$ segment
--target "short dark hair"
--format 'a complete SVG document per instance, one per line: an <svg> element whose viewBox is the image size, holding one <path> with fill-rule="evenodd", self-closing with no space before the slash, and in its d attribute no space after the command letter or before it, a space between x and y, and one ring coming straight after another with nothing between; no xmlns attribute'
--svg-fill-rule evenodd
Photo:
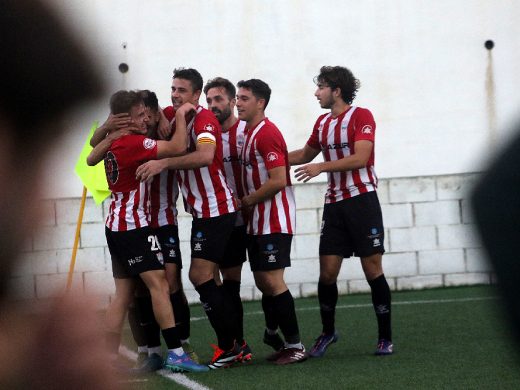
<svg viewBox="0 0 520 390"><path fill-rule="evenodd" d="M192 68L176 68L173 72L173 79L177 78L184 79L190 81L192 87L194 92L199 90L202 91L203 85L203 79L200 73L196 70Z"/></svg>
<svg viewBox="0 0 520 390"><path fill-rule="evenodd" d="M246 81L242 80L237 83L238 88L242 88L250 90L254 96L258 99L265 99L264 111L267 106L270 100L271 90L268 84L263 81L259 79L251 79Z"/></svg>
<svg viewBox="0 0 520 390"><path fill-rule="evenodd" d="M120 90L113 94L110 99L110 110L112 114L130 113L131 108L135 106L143 103L143 100L139 93L135 91Z"/></svg>
<svg viewBox="0 0 520 390"><path fill-rule="evenodd" d="M227 79L220 77L216 77L216 78L209 80L205 86L204 87L204 92L206 95L210 88L224 88L230 100L235 98L236 94L236 89L234 85Z"/></svg>
<svg viewBox="0 0 520 390"><path fill-rule="evenodd" d="M155 93L149 90L140 90L138 93L142 99L143 102L146 107L149 108L155 112L159 111L159 106L158 99Z"/></svg>
<svg viewBox="0 0 520 390"><path fill-rule="evenodd" d="M328 85L332 89L340 88L342 99L348 104L352 104L360 87L360 83L358 79L355 78L353 74L348 68L339 66L322 66L320 70L320 74L313 79L316 84L323 83Z"/></svg>

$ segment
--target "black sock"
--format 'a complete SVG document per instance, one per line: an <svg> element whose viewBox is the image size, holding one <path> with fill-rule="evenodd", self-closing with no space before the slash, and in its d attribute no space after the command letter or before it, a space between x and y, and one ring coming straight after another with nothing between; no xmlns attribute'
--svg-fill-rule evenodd
<svg viewBox="0 0 520 390"><path fill-rule="evenodd" d="M145 339L145 344L149 347L156 347L161 345L160 334L160 328L154 316L152 303L151 296L144 296L140 297L136 297L135 301L140 324L143 330L144 335Z"/></svg>
<svg viewBox="0 0 520 390"><path fill-rule="evenodd" d="M241 346L244 341L243 322L243 308L242 301L240 295L240 288L241 282L233 280L224 280L223 285L224 289L227 294L232 310L235 320L235 331L236 329L235 338L236 340Z"/></svg>
<svg viewBox="0 0 520 390"><path fill-rule="evenodd" d="M109 332L105 332L105 347L109 354L116 355L118 354L121 337L121 333Z"/></svg>
<svg viewBox="0 0 520 390"><path fill-rule="evenodd" d="M319 281L318 286L318 296L320 307L320 312L322 323L322 332L329 335L335 332L335 310L338 298L338 293L337 284L335 283L327 285Z"/></svg>
<svg viewBox="0 0 520 390"><path fill-rule="evenodd" d="M174 293L170 294L170 299L174 313L175 321L178 329L180 340L187 340L190 336L190 309L182 289L180 289Z"/></svg>
<svg viewBox="0 0 520 390"><path fill-rule="evenodd" d="M384 339L390 341L392 340L391 327L391 295L389 287L384 274L373 280L369 281L368 282L371 288L373 306L376 314L378 325L378 331L379 339Z"/></svg>
<svg viewBox="0 0 520 390"><path fill-rule="evenodd" d="M212 279L195 287L199 294L202 305L216 333L218 341L219 348L223 350L230 350L234 344L234 331L232 319L226 309L224 291L216 285L215 281Z"/></svg>
<svg viewBox="0 0 520 390"><path fill-rule="evenodd" d="M263 294L262 297L262 308L264 312L265 321L267 329L274 330L278 330L278 321L275 314L273 307L273 297Z"/></svg>
<svg viewBox="0 0 520 390"><path fill-rule="evenodd" d="M294 300L289 290L288 290L280 294L272 297L273 306L274 312L279 324L279 326L284 336L286 342L290 344L296 344L300 342L299 328L295 311Z"/></svg>
<svg viewBox="0 0 520 390"><path fill-rule="evenodd" d="M164 339L168 349L172 349L179 348L181 347L181 343L179 337L178 331L176 327L172 327L165 329L161 330Z"/></svg>
<svg viewBox="0 0 520 390"><path fill-rule="evenodd" d="M128 309L128 320L133 338L137 346L143 346L147 345L147 341L146 336L144 329L141 325L140 317L138 313L137 304L134 298L134 302Z"/></svg>

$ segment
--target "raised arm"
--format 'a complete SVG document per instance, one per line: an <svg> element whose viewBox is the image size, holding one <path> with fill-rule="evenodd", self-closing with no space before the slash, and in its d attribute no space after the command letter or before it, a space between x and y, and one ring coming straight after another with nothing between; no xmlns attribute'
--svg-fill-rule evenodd
<svg viewBox="0 0 520 390"><path fill-rule="evenodd" d="M96 145L87 158L87 164L90 166L94 166L103 160L107 152L110 148L112 143L117 139L123 136L131 133L131 131L126 129L118 130L109 134L100 142Z"/></svg>
<svg viewBox="0 0 520 390"><path fill-rule="evenodd" d="M117 130L119 130L129 126L131 122L130 116L126 113L115 114L117 115L110 114L104 123L99 127L95 131L90 141L90 146L95 147L109 134Z"/></svg>

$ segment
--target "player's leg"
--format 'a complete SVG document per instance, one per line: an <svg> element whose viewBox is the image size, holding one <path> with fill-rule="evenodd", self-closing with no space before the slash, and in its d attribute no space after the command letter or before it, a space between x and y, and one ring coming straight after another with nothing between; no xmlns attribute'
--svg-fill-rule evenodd
<svg viewBox="0 0 520 390"><path fill-rule="evenodd" d="M178 226L174 225L166 225L156 229L156 233L160 244L164 259L166 275L170 290L170 298L174 313L177 328L178 328L182 346L184 350L194 361L198 362L198 357L194 351L189 341L190 333L190 309L183 288L181 275L182 267L182 259L179 242L178 231Z"/></svg>
<svg viewBox="0 0 520 390"><path fill-rule="evenodd" d="M256 285L267 299L269 312L275 320L285 338L284 347L269 358L269 360L274 360L276 364L289 364L303 361L307 359L307 354L300 338L298 322L295 310L294 300L284 280L284 272L286 267L290 267L290 254L292 235L278 233L251 237L252 243L249 247L250 261ZM266 324L271 320L266 315Z"/></svg>
<svg viewBox="0 0 520 390"><path fill-rule="evenodd" d="M245 224L234 228L223 257L219 265L220 272L223 280L222 287L227 296L227 300L231 306L234 314L235 330L235 339L243 351L242 362L249 362L252 358L252 353L251 349L244 338L243 313L243 309L242 300L240 295L241 281L242 265L247 259L247 234Z"/></svg>
<svg viewBox="0 0 520 390"><path fill-rule="evenodd" d="M218 344L215 348L215 353L209 367L213 369L226 367L239 360L242 355L240 348L235 342L235 333L234 314L226 299L223 289L218 287L214 279L215 267L222 260L226 246L221 244L229 241L236 219L236 213L231 213L212 218L194 219L192 223L191 245L192 255L189 273L190 280L199 294L201 303L216 334Z"/></svg>
<svg viewBox="0 0 520 390"><path fill-rule="evenodd" d="M199 365L191 360L182 348L179 336L178 330L175 326L174 316L169 295L169 287L164 269L156 269L140 273L141 278L148 288L151 296L154 315L161 329L161 332L168 349L168 356L164 365L174 371L183 371L200 372L208 370L206 366Z"/></svg>
<svg viewBox="0 0 520 390"><path fill-rule="evenodd" d="M378 324L378 342L375 355L389 355L393 353L393 349L391 329L391 296L390 289L383 271L382 256L385 251L384 246L384 230L381 209L376 191L354 197L349 202L350 207L346 210L350 220L349 226L352 232L355 249L355 254L361 258L361 263L366 279L370 285L373 305Z"/></svg>
<svg viewBox="0 0 520 390"><path fill-rule="evenodd" d="M116 291L113 299L107 309L105 320L106 331L105 338L107 348L112 360L115 361L118 356L118 352L121 339L121 332L128 307L132 301L135 287L133 279L129 278L114 278Z"/></svg>
<svg viewBox="0 0 520 390"><path fill-rule="evenodd" d="M160 333L160 328L154 316L150 293L146 286L140 278L138 278L136 288L134 302L137 320L139 326L137 331L142 334L142 339L146 347L138 346L138 363L133 371L137 374L144 374L158 370L163 367ZM131 317L129 311L129 321L132 327ZM139 356L144 356L139 363ZM142 354L146 350L146 355Z"/></svg>
<svg viewBox="0 0 520 390"><path fill-rule="evenodd" d="M320 316L322 324L322 333L318 336L309 352L310 357L322 357L329 346L337 341L339 336L335 326L335 317L338 295L337 278L341 269L343 258L350 255L352 251L350 247L350 238L344 227L341 209L344 205L344 201L325 205L323 213L319 249L320 274L318 284L318 299L320 307Z"/></svg>
<svg viewBox="0 0 520 390"><path fill-rule="evenodd" d="M378 344L375 353L377 355L389 355L393 353L393 349L391 325L391 292L383 271L382 262L382 254L378 253L373 255L361 258L361 263L367 280L371 289L372 301L378 324Z"/></svg>

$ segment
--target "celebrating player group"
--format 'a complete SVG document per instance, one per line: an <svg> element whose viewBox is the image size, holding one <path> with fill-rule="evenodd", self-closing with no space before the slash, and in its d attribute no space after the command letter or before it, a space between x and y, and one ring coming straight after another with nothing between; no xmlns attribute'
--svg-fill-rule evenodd
<svg viewBox="0 0 520 390"><path fill-rule="evenodd" d="M106 343L116 368L122 327L127 312L134 339L138 346L138 364L129 370L137 374L150 372L164 367L176 372L202 372L251 361L254 352L244 338L243 311L240 293L242 266L248 260L256 285L261 292L265 324L263 341L275 351L266 359L280 366L323 356L327 348L340 337L335 325L335 310L338 297L337 279L344 258L358 256L370 287L378 326L376 356L393 354L390 290L383 272L384 232L381 210L376 191L377 177L374 168L375 121L369 109L352 106L360 83L346 67L324 65L314 80L317 87L315 94L321 107L329 111L317 118L307 143L300 149L288 152L282 133L265 115L272 89L260 79L240 80L236 85L222 77L213 78L204 85L201 75L196 69L180 68L174 70L171 91L171 106L160 108L155 93L148 90L115 92L110 99L110 116L91 138L93 149L87 160L89 166L104 161L111 197L105 232L111 256L116 293L106 312ZM305 182L325 171L328 177L319 248L320 275L317 288L323 330L308 352L302 343L293 298L284 280L284 269L291 266L290 252L293 235L297 233L295 200L290 173L291 165L300 165L295 171L296 180ZM213 359L202 365L190 343L190 311L183 289L181 275L183 264L180 250L176 202L181 192L185 208L192 216L189 279L198 293L216 337ZM167 346L167 357L163 359L160 339L161 333ZM321 151L324 162L310 163ZM204 92L207 108L199 104Z"/></svg>

